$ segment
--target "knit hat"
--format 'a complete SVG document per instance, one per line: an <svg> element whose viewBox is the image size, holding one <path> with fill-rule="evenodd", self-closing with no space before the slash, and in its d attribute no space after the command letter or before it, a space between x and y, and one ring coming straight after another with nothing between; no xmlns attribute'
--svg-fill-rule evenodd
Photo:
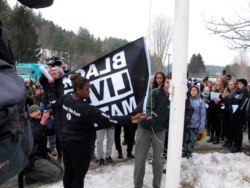
<svg viewBox="0 0 250 188"><path fill-rule="evenodd" d="M247 80L243 78L242 79L238 79L235 81L243 83L245 87L246 86L248 85L248 84Z"/></svg>
<svg viewBox="0 0 250 188"><path fill-rule="evenodd" d="M28 113L31 113L37 110L38 108L39 110L39 106L37 105L33 105L29 108Z"/></svg>

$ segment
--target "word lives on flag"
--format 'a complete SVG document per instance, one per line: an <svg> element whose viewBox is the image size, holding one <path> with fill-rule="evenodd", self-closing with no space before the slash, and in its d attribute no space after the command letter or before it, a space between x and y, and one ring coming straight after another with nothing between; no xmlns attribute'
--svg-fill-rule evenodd
<svg viewBox="0 0 250 188"><path fill-rule="evenodd" d="M137 40L115 50L91 63L73 72L79 73L90 81L90 98L91 104L97 107L104 112L114 115L126 115L138 112L142 112L144 101L148 91L150 70L149 60L147 51L145 47L145 43L144 38L139 38ZM63 78L64 89L64 93L73 92L72 85L70 78L70 75Z"/></svg>

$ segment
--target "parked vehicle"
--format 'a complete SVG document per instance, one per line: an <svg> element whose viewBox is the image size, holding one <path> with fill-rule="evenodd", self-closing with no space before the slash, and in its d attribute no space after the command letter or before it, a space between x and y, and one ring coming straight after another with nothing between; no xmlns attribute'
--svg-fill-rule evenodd
<svg viewBox="0 0 250 188"><path fill-rule="evenodd" d="M17 71L20 77L23 79L27 77L29 77L33 80L31 81L37 81L41 75L42 73L39 67L40 64L38 63L18 63L16 67L17 69ZM42 64L46 67L48 66L46 64Z"/></svg>

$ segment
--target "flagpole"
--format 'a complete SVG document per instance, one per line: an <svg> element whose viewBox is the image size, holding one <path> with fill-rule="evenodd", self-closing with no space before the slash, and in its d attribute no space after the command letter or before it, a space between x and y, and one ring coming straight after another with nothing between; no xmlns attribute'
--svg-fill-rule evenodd
<svg viewBox="0 0 250 188"><path fill-rule="evenodd" d="M175 0L174 28L173 37L173 41L172 78L172 82L171 89L172 87L171 101L170 118L170 122L168 144L167 164L166 171L166 179L165 188L175 188L180 187L180 182L181 160L183 135L184 121L185 106L185 102L187 87L186 83L188 55L188 37L189 15L189 0Z"/></svg>

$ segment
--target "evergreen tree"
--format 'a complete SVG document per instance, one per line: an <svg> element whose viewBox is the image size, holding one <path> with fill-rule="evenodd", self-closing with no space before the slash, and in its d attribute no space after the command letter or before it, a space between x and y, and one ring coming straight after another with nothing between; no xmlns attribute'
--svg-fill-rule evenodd
<svg viewBox="0 0 250 188"><path fill-rule="evenodd" d="M6 27L8 30L10 27L10 19L12 11L6 0L0 0L0 19L2 22L5 28Z"/></svg>
<svg viewBox="0 0 250 188"><path fill-rule="evenodd" d="M198 55L194 54L192 56L190 60L190 64L188 66L188 72L191 73L196 73L194 74L201 73L205 73L206 71L206 70L202 56L198 53Z"/></svg>
<svg viewBox="0 0 250 188"><path fill-rule="evenodd" d="M79 52L84 53L92 52L93 50L92 51L93 43L93 36L89 33L88 29L80 27L77 35L78 43L78 48Z"/></svg>
<svg viewBox="0 0 250 188"><path fill-rule="evenodd" d="M13 13L11 19L11 24L12 28L11 28L13 52L16 60L20 62L36 62L39 60L40 56L40 49L38 43L38 36L35 25L34 24L34 15L32 11L28 9L23 6L20 6L16 5L13 10Z"/></svg>

